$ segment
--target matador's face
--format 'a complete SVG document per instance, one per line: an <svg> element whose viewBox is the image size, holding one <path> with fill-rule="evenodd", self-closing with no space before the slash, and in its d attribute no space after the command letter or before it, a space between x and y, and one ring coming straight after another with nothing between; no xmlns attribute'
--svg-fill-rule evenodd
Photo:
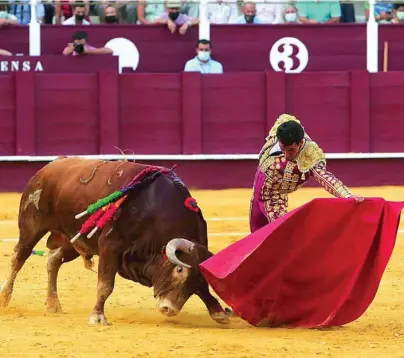
<svg viewBox="0 0 404 358"><path fill-rule="evenodd" d="M286 146L281 142L279 142L279 145L285 157L288 161L294 161L297 157L303 145L303 139L301 142L297 143L293 143L292 145Z"/></svg>

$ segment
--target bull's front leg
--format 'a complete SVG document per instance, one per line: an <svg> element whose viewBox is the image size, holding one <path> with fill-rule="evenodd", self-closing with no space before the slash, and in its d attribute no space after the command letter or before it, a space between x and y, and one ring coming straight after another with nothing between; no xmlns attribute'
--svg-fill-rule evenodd
<svg viewBox="0 0 404 358"><path fill-rule="evenodd" d="M99 240L99 257L98 274L97 297L97 301L88 322L90 324L101 324L105 325L108 324L104 311L106 301L113 291L115 282L115 278L118 270L120 260L121 252L116 246L115 242L119 241L119 239L115 240L111 235L106 238L102 234Z"/></svg>
<svg viewBox="0 0 404 358"><path fill-rule="evenodd" d="M226 313L223 309L218 300L211 294L209 290L209 287L206 283L206 287L203 288L198 294L198 295L204 303L206 306L212 319L213 319L217 322L222 324L226 324L229 323L229 319L227 314Z"/></svg>

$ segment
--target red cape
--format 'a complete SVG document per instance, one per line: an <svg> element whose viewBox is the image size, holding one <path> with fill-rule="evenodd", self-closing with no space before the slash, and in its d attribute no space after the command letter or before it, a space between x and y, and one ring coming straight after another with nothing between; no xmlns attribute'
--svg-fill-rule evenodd
<svg viewBox="0 0 404 358"><path fill-rule="evenodd" d="M404 202L389 202L379 198L370 198L361 203L357 203L352 199L332 199L316 199L287 214L221 251L200 265L201 272L214 290L239 316L255 326L324 327L344 325L357 319L365 312L375 297L383 274L393 250L400 220L400 212L404 206Z"/></svg>

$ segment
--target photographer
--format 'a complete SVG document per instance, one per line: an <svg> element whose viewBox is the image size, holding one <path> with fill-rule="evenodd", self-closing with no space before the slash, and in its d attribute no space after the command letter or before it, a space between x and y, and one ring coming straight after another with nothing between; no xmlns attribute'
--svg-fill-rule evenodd
<svg viewBox="0 0 404 358"><path fill-rule="evenodd" d="M113 50L105 47L101 48L96 48L92 46L88 45L87 41L88 39L88 33L81 31L74 33L72 38L73 42L68 44L64 50L63 49L63 54L67 56L88 55L98 55L113 54Z"/></svg>

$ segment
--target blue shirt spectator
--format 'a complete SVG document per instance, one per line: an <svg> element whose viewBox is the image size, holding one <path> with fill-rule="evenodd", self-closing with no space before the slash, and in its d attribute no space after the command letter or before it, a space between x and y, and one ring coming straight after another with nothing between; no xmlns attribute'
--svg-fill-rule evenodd
<svg viewBox="0 0 404 358"><path fill-rule="evenodd" d="M211 59L211 44L209 40L202 39L197 41L197 45L196 50L197 56L187 62L184 69L184 72L199 72L203 74L223 74L223 68L222 64L218 62Z"/></svg>
<svg viewBox="0 0 404 358"><path fill-rule="evenodd" d="M31 6L29 0L18 0L18 3L15 3L15 0L9 0L10 6L10 13L16 16L19 24L28 25L31 19ZM43 4L38 3L36 6L36 19L41 23L45 15L45 10Z"/></svg>

